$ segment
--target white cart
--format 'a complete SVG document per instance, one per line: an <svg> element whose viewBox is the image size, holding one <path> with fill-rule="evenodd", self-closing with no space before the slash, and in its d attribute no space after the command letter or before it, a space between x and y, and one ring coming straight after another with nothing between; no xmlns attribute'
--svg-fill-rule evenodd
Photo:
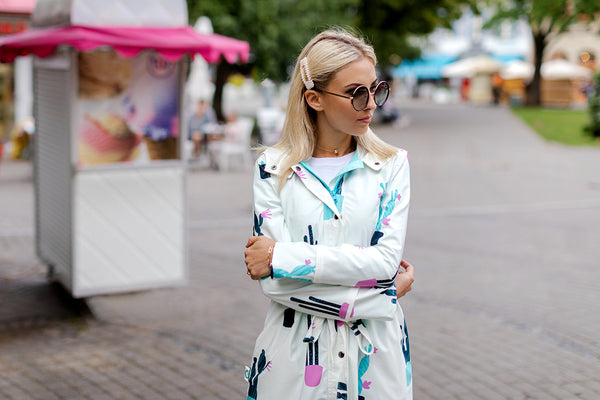
<svg viewBox="0 0 600 400"><path fill-rule="evenodd" d="M131 39L145 37L152 28L158 31L157 40L167 32L182 31L181 25L188 23L185 1L158 0L131 3L124 0L64 1L38 0L33 17L34 28L22 35L0 41L0 60L11 61L15 54L32 53L38 56L34 62L34 88L36 131L34 168L36 205L36 244L38 256L51 268L51 274L77 297L184 284L188 279L188 252L186 229L186 161L182 155L186 127L182 104L187 53L200 53L210 62L216 62L223 56L247 59L249 49L247 43L215 35L201 35L185 30L185 35L198 35L190 40L178 39L174 43L182 43L181 48L173 47L173 40L164 45L150 39L146 48L131 46ZM95 78L83 83L82 54L89 55L91 42L97 54L119 53L137 65L150 66L149 76L155 77L158 85L164 85L161 74L169 74L172 100L168 123L160 122L158 107L141 116L149 98L164 99L166 86L157 89L154 96L143 95L132 101L125 86L108 82L97 89ZM165 159L153 160L148 141L162 141L165 134L175 145ZM65 38L65 30L83 26L87 29L71 31L77 40L59 42L48 52L48 42L52 37ZM114 42L97 43L99 33L123 36L128 48ZM123 73L127 81L140 76L139 71ZM128 9L134 3L143 4L143 9ZM145 81L137 86L152 86L154 81ZM114 26L115 21L126 29L132 29L123 34L123 29ZM50 25L65 22L65 17L71 26ZM82 42L81 37L91 33L90 40ZM112 23L109 33L101 25ZM124 146L130 150L126 156L122 154ZM133 20L137 27L127 26Z"/></svg>

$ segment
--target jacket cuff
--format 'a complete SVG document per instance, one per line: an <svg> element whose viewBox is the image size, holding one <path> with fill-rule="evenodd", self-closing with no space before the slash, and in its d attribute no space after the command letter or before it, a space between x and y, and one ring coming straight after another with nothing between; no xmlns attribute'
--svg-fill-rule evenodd
<svg viewBox="0 0 600 400"><path fill-rule="evenodd" d="M274 247L272 260L273 272L273 278L287 278L310 282L314 281L316 258L316 252L314 248L304 243L293 243L277 242Z"/></svg>

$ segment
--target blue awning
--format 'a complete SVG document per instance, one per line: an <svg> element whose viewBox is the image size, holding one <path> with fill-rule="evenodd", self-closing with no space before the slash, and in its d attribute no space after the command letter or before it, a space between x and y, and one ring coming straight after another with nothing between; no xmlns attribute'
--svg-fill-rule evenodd
<svg viewBox="0 0 600 400"><path fill-rule="evenodd" d="M515 54L497 54L491 53L490 56L495 59L499 62L503 64L505 64L510 61L517 60L519 60L524 61L524 57L523 55Z"/></svg>
<svg viewBox="0 0 600 400"><path fill-rule="evenodd" d="M456 56L445 55L423 54L418 60L408 60L404 61L397 67L393 71L394 78L399 78L414 77L420 79L439 79L443 78L441 71L444 66L457 60Z"/></svg>

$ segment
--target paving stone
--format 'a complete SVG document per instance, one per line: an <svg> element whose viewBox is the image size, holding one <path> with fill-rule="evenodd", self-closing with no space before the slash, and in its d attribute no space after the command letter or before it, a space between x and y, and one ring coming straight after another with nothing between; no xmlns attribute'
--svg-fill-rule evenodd
<svg viewBox="0 0 600 400"><path fill-rule="evenodd" d="M597 267L600 215L600 183L596 172L600 170L600 149L570 148L544 143L505 108L402 104L402 112L413 120L409 127L378 126L373 129L385 139L409 150L411 162L412 201L405 257L415 264L416 280L413 290L401 301L409 325L416 400L571 399L600 399L598 371L600 319L595 317L600 299L600 272ZM5 161L0 165L0 305L0 399L198 399L203 400L245 398L243 367L250 359L254 341L261 329L268 304L255 282L246 279L241 252L251 228L251 172L220 173L198 168L188 173L190 282L188 286L93 297L80 302L69 298L60 287L47 283L45 266L35 257L33 184L30 164Z"/></svg>

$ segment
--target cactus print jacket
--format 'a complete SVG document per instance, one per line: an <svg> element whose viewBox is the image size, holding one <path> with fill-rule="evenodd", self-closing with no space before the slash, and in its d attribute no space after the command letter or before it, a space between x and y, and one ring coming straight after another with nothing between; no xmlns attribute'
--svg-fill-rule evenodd
<svg viewBox="0 0 600 400"><path fill-rule="evenodd" d="M273 253L273 277L260 280L262 291L271 301L262 333L258 337L250 365L246 367L245 378L248 383L247 400L272 400L359 399L363 400L412 399L411 367L408 335L402 309L397 302L394 281L403 253L410 193L408 154L402 149L389 160L380 160L359 147L348 165L330 182L324 182L316 176L305 161L293 166L291 171L280 171L281 152L270 147L257 160L253 186L254 196L254 230L256 235L265 235L277 241ZM288 174L286 183L280 192L278 185L280 173Z"/></svg>

